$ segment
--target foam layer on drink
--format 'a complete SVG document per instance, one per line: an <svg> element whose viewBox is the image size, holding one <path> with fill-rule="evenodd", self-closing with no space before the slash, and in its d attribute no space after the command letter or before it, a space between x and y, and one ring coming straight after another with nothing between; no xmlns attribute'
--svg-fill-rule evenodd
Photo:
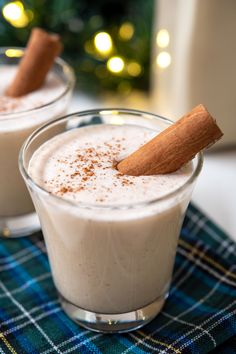
<svg viewBox="0 0 236 354"><path fill-rule="evenodd" d="M0 65L0 78L1 76L0 85L0 119L7 117L3 115L7 113L12 113L25 111L39 107L48 103L59 97L65 90L65 86L58 76L55 73L51 72L48 74L44 84L41 88L24 96L15 98L9 97L4 94L6 89L12 81L19 67L12 65Z"/></svg>
<svg viewBox="0 0 236 354"><path fill-rule="evenodd" d="M76 202L100 205L124 205L148 201L162 197L181 186L188 180L192 173L193 169L191 163L183 167L176 172L168 175L146 176L129 176L120 174L115 168L115 164L137 149L155 136L158 132L142 127L130 125L123 126L101 125L94 125L75 129L58 135L45 143L36 151L31 159L28 171L31 176L36 183L54 195Z"/></svg>

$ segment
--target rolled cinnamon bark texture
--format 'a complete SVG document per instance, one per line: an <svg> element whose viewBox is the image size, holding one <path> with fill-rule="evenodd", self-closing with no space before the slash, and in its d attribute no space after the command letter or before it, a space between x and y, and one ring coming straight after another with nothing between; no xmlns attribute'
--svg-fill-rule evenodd
<svg viewBox="0 0 236 354"><path fill-rule="evenodd" d="M117 169L123 174L136 176L145 175L167 174L175 171L192 159L195 155L203 149L213 144L223 136L223 134L210 114L204 106L200 104L187 114L175 123L163 131L136 151L117 164Z"/></svg>
<svg viewBox="0 0 236 354"><path fill-rule="evenodd" d="M51 68L53 64L55 59L61 52L63 47L58 34L50 34L39 28L34 28L31 33L24 55L21 60L15 77L10 85L7 89L5 93L8 96L13 97L17 97L25 95L39 88L43 85L45 79L48 72Z"/></svg>

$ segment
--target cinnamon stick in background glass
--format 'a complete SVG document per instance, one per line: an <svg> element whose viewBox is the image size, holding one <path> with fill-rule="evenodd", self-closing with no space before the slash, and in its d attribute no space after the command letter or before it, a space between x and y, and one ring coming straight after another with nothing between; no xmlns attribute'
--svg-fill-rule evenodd
<svg viewBox="0 0 236 354"><path fill-rule="evenodd" d="M61 53L63 46L60 40L60 36L56 34L50 34L40 28L34 28L31 33L30 39L29 39L25 53L20 62L18 70L16 75L13 81L6 91L6 95L12 97L17 97L25 95L41 87L43 84L47 74L51 68L53 64L56 57Z"/></svg>

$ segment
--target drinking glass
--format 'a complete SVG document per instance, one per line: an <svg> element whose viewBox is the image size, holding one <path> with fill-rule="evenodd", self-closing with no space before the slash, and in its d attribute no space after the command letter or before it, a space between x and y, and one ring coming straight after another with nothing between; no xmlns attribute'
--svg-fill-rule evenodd
<svg viewBox="0 0 236 354"><path fill-rule="evenodd" d="M186 182L181 186L161 197L138 203L132 203L128 200L121 205L102 205L71 201L52 194L38 184L28 173L29 163L35 151L43 144L60 133L73 129L79 129L87 125L120 125L127 126L134 125L151 129L158 133L168 127L173 122L162 117L141 111L120 109L115 108L86 111L72 114L50 122L32 134L21 150L19 162L22 175L28 188L40 219L48 253L49 260L55 285L58 291L62 307L69 317L88 329L101 332L124 332L136 329L151 321L160 311L163 306L168 295L176 252L176 248L182 223L196 179L200 172L202 165L202 155L198 154L192 161L192 171Z"/></svg>
<svg viewBox="0 0 236 354"><path fill-rule="evenodd" d="M45 104L29 109L23 111L8 113L0 112L0 213L0 236L7 237L15 237L28 235L41 228L31 199L18 168L18 158L20 149L24 141L33 131L46 122L50 120L66 113L74 85L75 79L72 68L61 58L57 58L51 70L62 82L65 85L63 91L59 96ZM24 48L0 48L0 65L8 65L6 66L18 65L20 59L24 52Z"/></svg>

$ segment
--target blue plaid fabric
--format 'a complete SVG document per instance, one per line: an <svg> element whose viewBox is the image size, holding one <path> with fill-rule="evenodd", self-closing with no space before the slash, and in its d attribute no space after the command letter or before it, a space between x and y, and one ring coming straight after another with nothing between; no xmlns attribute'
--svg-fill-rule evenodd
<svg viewBox="0 0 236 354"><path fill-rule="evenodd" d="M5 353L108 353L122 354L168 353L172 354L191 353L214 353L225 354L236 353L236 245L216 226L209 219L193 206L189 206L184 222L178 248L170 295L161 313L150 323L141 329L127 334L107 335L91 332L82 328L70 320L61 309L55 288L53 284L44 243L41 233L26 238L6 240L1 240L0 245L0 354Z"/></svg>

